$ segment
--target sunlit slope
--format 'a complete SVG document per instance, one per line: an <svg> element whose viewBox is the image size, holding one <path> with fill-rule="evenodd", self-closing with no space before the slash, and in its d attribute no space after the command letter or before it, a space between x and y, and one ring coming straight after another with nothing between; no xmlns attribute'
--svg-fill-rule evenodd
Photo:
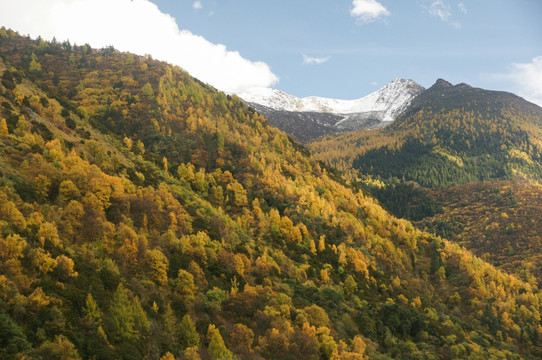
<svg viewBox="0 0 542 360"><path fill-rule="evenodd" d="M130 359L174 357L196 359L235 358L349 359L426 358L538 358L541 354L540 293L536 287L501 272L456 245L414 229L410 223L390 216L368 195L349 186L238 99L227 96L198 82L180 69L158 61L115 51L32 40L4 30L0 31L1 74L0 165L0 357Z"/></svg>

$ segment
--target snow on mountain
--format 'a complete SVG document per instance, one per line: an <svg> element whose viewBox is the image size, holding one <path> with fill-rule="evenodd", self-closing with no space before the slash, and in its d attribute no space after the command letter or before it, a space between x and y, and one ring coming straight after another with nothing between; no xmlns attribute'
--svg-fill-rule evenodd
<svg viewBox="0 0 542 360"><path fill-rule="evenodd" d="M344 100L334 99L312 96L311 97L299 98L276 89L264 88L253 88L241 93L236 94L241 98L250 103L256 103L270 108L274 110L296 112L312 112L338 114L345 115L366 113L377 120L382 121L393 121L410 103L413 98L424 89L423 87L412 80L400 79L395 79L381 89L362 98L353 100ZM347 122L354 118L351 116L345 116L343 120ZM339 128L342 121L337 124Z"/></svg>
<svg viewBox="0 0 542 360"><path fill-rule="evenodd" d="M263 115L273 125L284 131L300 142L307 143L321 136L336 134L340 132L379 128L387 125L409 106L411 102L424 88L412 80L396 79L377 91L362 98L354 100L340 100L313 96L304 98L299 98L275 89L265 88L255 88L236 94Z"/></svg>

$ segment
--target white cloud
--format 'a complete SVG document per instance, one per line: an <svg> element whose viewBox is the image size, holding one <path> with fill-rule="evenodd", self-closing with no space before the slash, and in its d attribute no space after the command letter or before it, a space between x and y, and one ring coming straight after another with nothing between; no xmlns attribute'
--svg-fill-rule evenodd
<svg viewBox="0 0 542 360"><path fill-rule="evenodd" d="M503 73L497 73L481 74L481 79L492 84L495 88L506 89L507 91L511 91L523 97L527 100L536 104L542 107L542 56L537 56L527 63L513 63L508 66L508 70Z"/></svg>
<svg viewBox="0 0 542 360"><path fill-rule="evenodd" d="M452 21L452 16L451 7L442 0L437 0L432 2L428 10L430 15L440 18L443 21L448 23L453 26L457 29L461 29L461 24L456 21ZM466 10L463 3L460 3L459 5L461 12L464 8L465 12Z"/></svg>
<svg viewBox="0 0 542 360"><path fill-rule="evenodd" d="M460 10L463 14L467 14L468 12L466 7L464 3L463 4L462 2L458 4L458 6Z"/></svg>
<svg viewBox="0 0 542 360"><path fill-rule="evenodd" d="M329 56L325 57L319 57L321 58L315 57L310 57L304 54L303 55L303 64L321 64L327 62L330 58Z"/></svg>
<svg viewBox="0 0 542 360"><path fill-rule="evenodd" d="M353 0L353 7L350 12L351 16L356 17L359 21L363 23L367 23L375 20L381 17L390 15L390 12L380 3L375 0Z"/></svg>
<svg viewBox="0 0 542 360"><path fill-rule="evenodd" d="M87 43L96 48L112 45L122 51L128 51L143 55L150 54L155 58L180 66L197 78L223 91L238 92L251 87L268 87L278 82L278 78L264 62L246 60L236 51L228 50L225 45L211 43L202 37L194 34L187 30L181 30L174 19L169 15L161 12L156 5L147 0L49 0L45 1L25 0L0 0L0 24L24 34L29 34L33 37L40 36L46 40L55 37L59 41L68 39L73 43L82 44Z"/></svg>
<svg viewBox="0 0 542 360"><path fill-rule="evenodd" d="M438 17L443 21L448 21L451 15L450 7L447 5L441 0L436 0L430 5L429 12L432 15Z"/></svg>
<svg viewBox="0 0 542 360"><path fill-rule="evenodd" d="M513 63L510 67L509 73L504 75L514 82L518 88L518 94L532 102L542 106L542 56L538 56L528 63Z"/></svg>
<svg viewBox="0 0 542 360"><path fill-rule="evenodd" d="M202 8L202 5L200 0L196 0L193 4L194 5L192 5L194 9L198 10Z"/></svg>

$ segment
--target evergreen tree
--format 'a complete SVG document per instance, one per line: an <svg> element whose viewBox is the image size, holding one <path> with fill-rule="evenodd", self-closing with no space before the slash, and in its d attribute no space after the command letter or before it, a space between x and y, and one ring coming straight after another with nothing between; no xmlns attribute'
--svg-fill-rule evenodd
<svg viewBox="0 0 542 360"><path fill-rule="evenodd" d="M133 317L134 327L137 336L142 337L148 335L150 329L150 325L146 313L142 307L141 303L138 297L135 297L132 302L131 307L131 316Z"/></svg>
<svg viewBox="0 0 542 360"><path fill-rule="evenodd" d="M83 313L85 320L89 326L97 328L98 326L102 325L102 315L100 310L91 293L88 293L85 303L85 307L83 309Z"/></svg>
<svg viewBox="0 0 542 360"><path fill-rule="evenodd" d="M179 326L179 332L181 345L186 348L189 347L198 346L200 340L194 323L192 319L188 313L183 318Z"/></svg>
<svg viewBox="0 0 542 360"><path fill-rule="evenodd" d="M135 319L133 315L133 310L132 305L129 300L128 295L122 283L119 284L112 297L109 308L108 321L111 338L117 342L119 342L133 339L135 332Z"/></svg>
<svg viewBox="0 0 542 360"><path fill-rule="evenodd" d="M169 303L166 304L164 312L162 316L163 329L161 338L163 346L170 351L174 351L178 346L179 326L177 320L173 311Z"/></svg>
<svg viewBox="0 0 542 360"><path fill-rule="evenodd" d="M207 337L209 340L208 352L213 359L217 359L224 360L233 359L233 355L231 351L227 349L227 348L219 331L212 323L208 330Z"/></svg>

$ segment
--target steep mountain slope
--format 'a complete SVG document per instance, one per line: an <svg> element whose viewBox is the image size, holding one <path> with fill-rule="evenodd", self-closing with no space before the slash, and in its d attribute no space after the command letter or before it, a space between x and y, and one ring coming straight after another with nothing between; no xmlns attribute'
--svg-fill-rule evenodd
<svg viewBox="0 0 542 360"><path fill-rule="evenodd" d="M424 88L412 80L396 79L381 89L365 97L354 100L343 100L315 97L298 98L275 89L261 88L252 89L238 95L265 116L271 123L300 141L306 142L322 135L362 129L370 129L384 126L396 118Z"/></svg>
<svg viewBox="0 0 542 360"><path fill-rule="evenodd" d="M153 359L229 359L237 357L252 359L401 359L424 358L476 359L539 358L542 354L541 295L537 288L502 272L455 245L418 230L386 213L370 196L346 184L236 97L229 97L196 81L178 67L119 51L34 41L2 29L0 33L0 104L0 328L0 357L8 359L26 357L42 358Z"/></svg>
<svg viewBox="0 0 542 360"><path fill-rule="evenodd" d="M350 133L316 142L309 146L320 159L346 167L350 164L366 173L386 179L393 178L416 182L427 187L446 186L493 179L508 179L525 176L540 179L542 175L542 109L512 94L473 88L464 84L453 86L443 80L439 80L433 86L416 97L408 108L389 126L379 131Z"/></svg>
<svg viewBox="0 0 542 360"><path fill-rule="evenodd" d="M438 80L434 86L419 95L398 119L385 130L345 135L310 145L312 149L320 152L318 156L346 169L353 166L372 176L364 181L376 197L391 211L398 216L417 221L418 225L461 244L499 267L537 283L542 280L540 271L536 270L542 255L537 245L539 241L536 230L539 187L535 184L541 180L542 109L512 94L476 89L464 84L454 86L443 80ZM519 180L512 184L500 180ZM523 179L532 179L535 183L531 185ZM510 200L500 202L501 196ZM423 187L439 189L429 191Z"/></svg>
<svg viewBox="0 0 542 360"><path fill-rule="evenodd" d="M542 188L540 184L521 180L517 181L485 181L434 189L427 189L408 183L396 183L379 187L370 187L373 194L393 213L401 217L413 220L416 226L460 244L485 260L508 272L516 275L532 284L542 285L542 256L540 235L542 223Z"/></svg>
<svg viewBox="0 0 542 360"><path fill-rule="evenodd" d="M512 273L518 274L525 280L540 286L542 278L542 256L541 250L542 216L542 185L520 181L516 182L492 182L474 183L429 191L427 195L442 211L419 222L419 226L461 244L483 258Z"/></svg>

